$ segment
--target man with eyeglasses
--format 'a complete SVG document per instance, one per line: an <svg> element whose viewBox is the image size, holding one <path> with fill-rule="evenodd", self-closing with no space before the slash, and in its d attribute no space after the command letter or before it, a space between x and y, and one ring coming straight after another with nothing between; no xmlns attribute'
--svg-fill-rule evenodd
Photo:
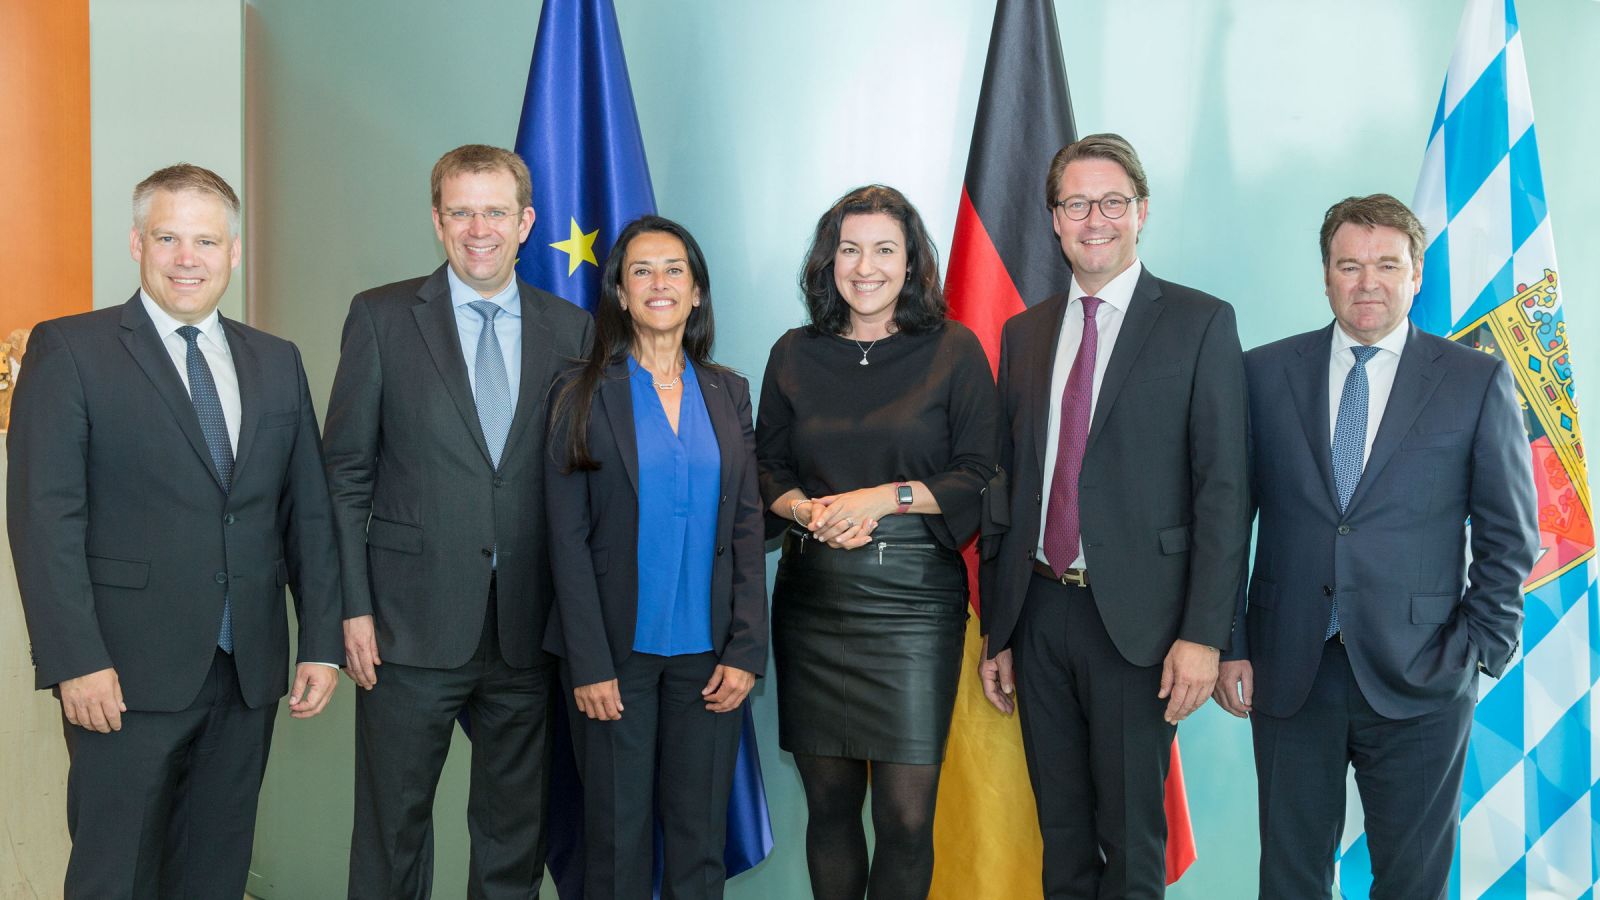
<svg viewBox="0 0 1600 900"><path fill-rule="evenodd" d="M468 812L472 862L465 897L525 898L537 895L543 871L551 732L547 718L556 681L554 664L540 647L552 594L544 530L542 466L546 394L560 368L587 353L592 322L581 309L515 278L515 256L534 223L529 170L514 152L470 144L444 154L432 171L433 223L448 261L428 276L379 287L355 296L348 314L327 419L325 453L343 573L346 670L357 686L356 797L348 892L350 898L428 898L432 887L432 804L457 717L465 708L472 725L472 771Z"/></svg>
<svg viewBox="0 0 1600 900"><path fill-rule="evenodd" d="M985 649L979 671L988 700L1006 715L1018 708L1044 845L1043 884L1045 898L1161 898L1165 887L1164 784L1176 725L1207 699L1217 676L1219 651L1228 641L1236 591L1249 538L1244 371L1232 307L1214 297L1156 277L1138 260L1137 241L1148 214L1148 184L1135 150L1117 134L1096 134L1067 145L1053 159L1045 185L1051 223L1074 274L1066 290L1012 317L1003 328L999 381L1003 415L1001 464L1009 474L1009 530L984 556L981 584Z"/></svg>

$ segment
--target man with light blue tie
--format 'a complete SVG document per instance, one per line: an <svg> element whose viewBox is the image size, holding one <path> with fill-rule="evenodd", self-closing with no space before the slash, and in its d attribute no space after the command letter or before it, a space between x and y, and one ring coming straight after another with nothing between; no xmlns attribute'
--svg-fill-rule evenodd
<svg viewBox="0 0 1600 900"><path fill-rule="evenodd" d="M221 316L216 308L241 257L238 198L226 181L199 165L179 164L156 171L134 189L130 251L140 270L141 289L123 304L41 323L34 331L16 392L9 438L8 526L39 688L53 690L62 705L70 762L66 802L72 849L62 891L67 898L239 897L246 888L257 806L278 701L289 688L291 716L305 719L322 711L337 684L341 649L339 574L317 425L300 357L295 345ZM299 657L291 686L285 585L294 591Z"/></svg>
<svg viewBox="0 0 1600 900"><path fill-rule="evenodd" d="M351 302L328 412L326 458L343 570L346 670L362 689L357 698L355 811L348 893L351 898L426 898L432 890L432 804L456 718L465 709L474 727L468 815L472 862L464 896L475 898L535 897L544 868L545 814L551 740L547 717L556 682L555 666L540 647L553 592L543 529L543 463L545 404L555 374L587 352L592 324L582 309L516 279L515 259L534 222L530 175L523 161L508 150L469 144L444 154L432 170L433 223L448 260L430 275L365 291Z"/></svg>
<svg viewBox="0 0 1600 900"><path fill-rule="evenodd" d="M1422 278L1424 230L1410 210L1388 194L1342 200L1328 211L1320 234L1325 284L1336 322L1246 353L1250 400L1252 499L1259 514L1256 557L1213 697L1225 710L1251 719L1258 781L1261 846L1261 898L1328 897L1344 821L1346 770L1354 765L1374 874L1372 898L1444 898L1456 839L1464 766L1480 672L1498 678L1518 652L1524 584L1539 549L1531 455L1511 371L1499 357L1419 331L1405 320Z"/></svg>

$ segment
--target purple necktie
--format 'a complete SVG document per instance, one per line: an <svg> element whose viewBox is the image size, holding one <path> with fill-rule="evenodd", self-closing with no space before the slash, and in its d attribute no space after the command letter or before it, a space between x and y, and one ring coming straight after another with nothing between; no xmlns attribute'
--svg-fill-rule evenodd
<svg viewBox="0 0 1600 900"><path fill-rule="evenodd" d="M1091 419L1094 377L1099 337L1095 315L1103 300L1085 295L1082 299L1084 321L1082 338L1061 398L1059 439L1050 495L1043 544L1047 560L1058 576L1074 562L1079 552L1080 538L1079 482Z"/></svg>

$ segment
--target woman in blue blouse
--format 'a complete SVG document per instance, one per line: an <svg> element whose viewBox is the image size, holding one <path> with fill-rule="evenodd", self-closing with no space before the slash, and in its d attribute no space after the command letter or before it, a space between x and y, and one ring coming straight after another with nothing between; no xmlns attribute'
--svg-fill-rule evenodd
<svg viewBox="0 0 1600 900"><path fill-rule="evenodd" d="M664 828L663 897L713 898L722 896L725 817L741 728L737 711L764 667L768 648L762 528L748 382L710 359L714 333L708 272L698 244L682 225L648 215L625 227L603 269L594 345L585 364L558 382L552 406L545 491L556 598L544 647L561 658L585 800L585 896L644 900L652 896L652 816L658 807Z"/></svg>

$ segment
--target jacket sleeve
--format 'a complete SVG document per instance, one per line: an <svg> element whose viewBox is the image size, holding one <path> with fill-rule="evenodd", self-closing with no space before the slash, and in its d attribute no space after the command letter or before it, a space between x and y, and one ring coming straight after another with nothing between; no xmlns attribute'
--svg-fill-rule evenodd
<svg viewBox="0 0 1600 900"><path fill-rule="evenodd" d="M15 390L8 442L7 526L36 670L36 687L43 688L113 666L99 627L88 569L87 556L89 422L85 394L71 347L57 328L48 322L35 327Z"/></svg>
<svg viewBox="0 0 1600 900"><path fill-rule="evenodd" d="M566 659L574 687L607 681L617 677L608 642L597 577L589 543L595 518L591 505L590 479L615 474L577 470L565 471L565 452L570 424L569 417L554 418L559 412L560 403L552 403L544 463L544 500L551 569L555 591L555 607L550 626L560 631L547 637L545 648ZM596 428L592 425L603 416L597 391L590 412L591 451ZM566 383L563 378L553 389L557 397Z"/></svg>
<svg viewBox="0 0 1600 900"><path fill-rule="evenodd" d="M1539 545L1536 493L1533 482L1531 453L1511 372L1503 361L1497 361L1483 400L1471 450L1468 507L1470 519L1471 560L1462 608L1472 644L1477 648L1482 670L1499 678L1518 648L1524 613L1523 583L1532 567Z"/></svg>
<svg viewBox="0 0 1600 900"><path fill-rule="evenodd" d="M328 490L332 501L335 537L340 562L344 618L351 618L373 614L373 603L368 573L367 530L373 502L383 398L382 364L378 339L369 304L359 296L352 302L341 340L340 357L329 400L324 441L324 456Z"/></svg>
<svg viewBox="0 0 1600 900"><path fill-rule="evenodd" d="M742 448L746 458L741 481L730 493L737 504L734 514L731 551L733 555L732 577L733 605L729 638L721 657L721 663L762 676L765 670L768 640L768 617L763 532L764 510L758 485L754 430L748 381L733 375L726 379L735 404L743 438Z"/></svg>
<svg viewBox="0 0 1600 900"><path fill-rule="evenodd" d="M339 557L335 539L334 518L326 480L320 436L305 372L298 349L292 348L298 395L299 420L287 472L287 484L280 505L280 521L286 522L285 555L298 623L298 661L345 664L342 627L343 607L341 598Z"/></svg>

